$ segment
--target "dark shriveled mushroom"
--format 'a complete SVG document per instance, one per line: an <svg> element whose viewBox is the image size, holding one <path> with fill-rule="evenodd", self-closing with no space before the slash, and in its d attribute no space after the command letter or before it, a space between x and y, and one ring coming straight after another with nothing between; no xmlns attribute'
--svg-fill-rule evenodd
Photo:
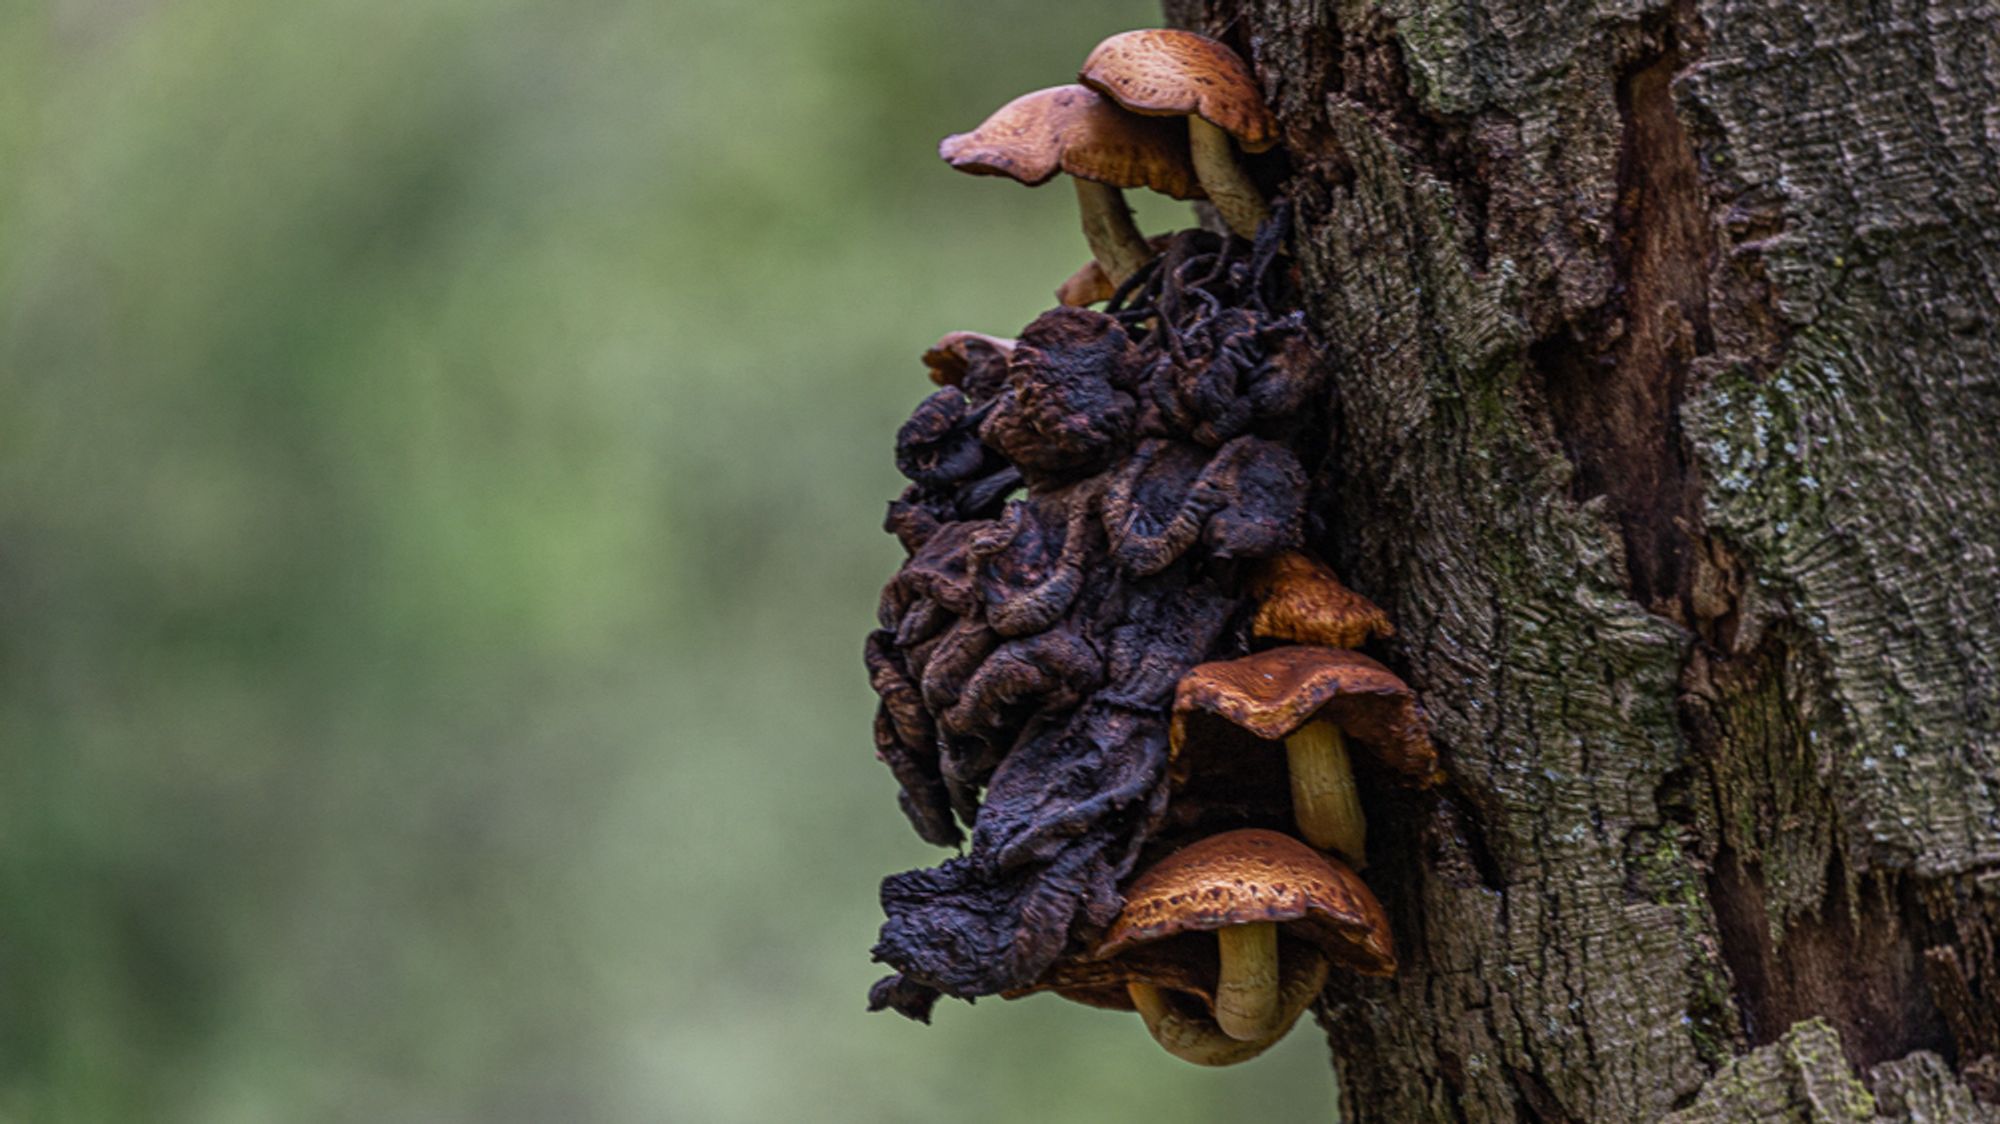
<svg viewBox="0 0 2000 1124"><path fill-rule="evenodd" d="M886 520L908 555L884 593L867 657L871 679L882 700L875 748L900 783L905 811L924 838L947 844L970 835L960 856L884 880L878 959L896 972L871 992L871 1003L921 1019L939 994L970 999L1036 984L1055 965L1085 954L1125 905L1121 890L1170 817L1169 711L1180 679L1194 666L1236 649L1249 606L1239 579L1261 560L1299 547L1308 474L1289 444L1290 434L1326 431L1306 385L1310 336L1291 304L1289 271L1276 264L1285 224L1268 221L1253 244L1201 230L1183 231L1101 311L1056 309L1023 330L1010 353L968 342L964 375L920 406L898 441L897 462L912 479ZM1246 1056L1195 1002L1169 993L1170 1007L1154 1010L1160 1034L1211 1060ZM1254 790L1262 823L1278 824L1282 769L1275 754ZM1281 938L1279 983L1301 977Z"/></svg>
<svg viewBox="0 0 2000 1124"><path fill-rule="evenodd" d="M977 381L981 374L996 369L1002 373L1015 344L1014 340L968 331L955 331L946 334L924 352L922 358L932 382L940 386L960 386L970 376Z"/></svg>

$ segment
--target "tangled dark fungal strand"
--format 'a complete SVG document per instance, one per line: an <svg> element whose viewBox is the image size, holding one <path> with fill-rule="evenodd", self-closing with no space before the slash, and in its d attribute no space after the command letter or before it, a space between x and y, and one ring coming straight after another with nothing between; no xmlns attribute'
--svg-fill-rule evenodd
<svg viewBox="0 0 2000 1124"><path fill-rule="evenodd" d="M1318 353L1278 266L1284 206L1251 243L1198 230L1178 233L1112 297L1106 313L1065 306L1041 315L1008 347L980 344L962 363L937 361L956 382L925 399L897 437L896 465L911 482L886 519L908 557L884 591L865 657L879 699L876 750L901 785L900 805L920 836L943 847L971 840L959 858L885 879L881 897L887 917L873 955L897 970L871 992L871 1005L924 1020L939 994L969 998L1029 987L1061 957L1087 947L1119 913L1119 888L1164 820L1168 793L1168 714L1178 680L1196 664L1244 652L1254 605L1246 598L1247 566L1300 546L1308 476L1295 447L1321 438Z"/></svg>

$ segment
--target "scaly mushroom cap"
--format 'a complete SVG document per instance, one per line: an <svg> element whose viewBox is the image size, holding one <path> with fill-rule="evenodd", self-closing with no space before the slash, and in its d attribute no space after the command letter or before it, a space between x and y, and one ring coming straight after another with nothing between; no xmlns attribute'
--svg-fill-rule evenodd
<svg viewBox="0 0 2000 1124"><path fill-rule="evenodd" d="M955 331L946 334L922 354L923 362L929 370L931 381L940 386L959 385L974 362L997 360L1003 365L1015 346L1014 340L968 331Z"/></svg>
<svg viewBox="0 0 2000 1124"><path fill-rule="evenodd" d="M949 136L940 143L939 155L958 170L974 174L1005 176L1032 187L1046 182L1059 172L1121 188L1143 187L1183 200L1205 197L1193 171L1185 130L1167 121L1129 114L1084 86L1064 85L1028 93L1004 105L972 132Z"/></svg>
<svg viewBox="0 0 2000 1124"><path fill-rule="evenodd" d="M1197 115L1231 134L1247 152L1263 152L1277 142L1276 122L1246 64L1233 50L1216 40L1185 30L1147 29L1120 33L1104 40L1088 55L1078 80L1133 112L1153 116Z"/></svg>
<svg viewBox="0 0 2000 1124"><path fill-rule="evenodd" d="M1395 633L1385 613L1368 599L1347 588L1328 566L1300 551L1290 551L1264 562L1252 577L1250 591L1261 602L1252 626L1254 636L1303 644L1356 649L1372 637L1385 638Z"/></svg>
<svg viewBox="0 0 2000 1124"><path fill-rule="evenodd" d="M1360 653L1326 647L1286 646L1231 660L1198 665L1178 682L1170 734L1170 746L1176 759L1189 744L1228 740L1230 725L1266 742L1280 741L1316 717L1331 721L1382 764L1418 786L1434 783L1437 775L1436 757L1411 688L1385 667ZM1224 730L1203 730L1202 722L1226 724Z"/></svg>
<svg viewBox="0 0 2000 1124"><path fill-rule="evenodd" d="M1203 932L1258 922L1279 923L1281 934L1316 945L1332 961L1368 975L1393 975L1396 965L1387 916L1367 885L1346 866L1285 835L1261 829L1242 829L1209 837L1169 855L1142 874L1126 892L1126 904L1092 957L1106 960L1134 947L1191 932Z"/></svg>

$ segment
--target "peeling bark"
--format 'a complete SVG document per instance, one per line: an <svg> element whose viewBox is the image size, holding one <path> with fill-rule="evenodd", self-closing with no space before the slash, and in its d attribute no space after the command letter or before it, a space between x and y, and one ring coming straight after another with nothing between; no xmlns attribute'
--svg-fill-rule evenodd
<svg viewBox="0 0 2000 1124"><path fill-rule="evenodd" d="M1370 789L1372 883L1393 916L1405 965L1395 981L1335 980L1323 1006L1348 1118L1365 1120L1978 1119L2000 1100L2000 10L1989 0L1486 0L1167 0L1172 22L1221 36L1250 59L1283 126L1283 152L1253 159L1252 173L1292 198L1308 316L1329 347L1340 455L1316 547L1399 624L1390 663L1420 691L1452 781L1429 796Z"/></svg>

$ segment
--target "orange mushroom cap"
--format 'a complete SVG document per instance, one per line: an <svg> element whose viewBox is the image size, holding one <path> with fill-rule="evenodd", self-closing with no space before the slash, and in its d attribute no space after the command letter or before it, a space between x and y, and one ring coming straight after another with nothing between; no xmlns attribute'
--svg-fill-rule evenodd
<svg viewBox="0 0 2000 1124"><path fill-rule="evenodd" d="M1127 113L1085 86L1063 85L1032 92L1007 103L971 132L949 136L940 143L939 155L958 170L974 174L1006 176L1031 187L1041 185L1059 172L1121 188L1144 187L1181 200L1205 197L1193 171L1185 131L1166 121Z"/></svg>
<svg viewBox="0 0 2000 1124"><path fill-rule="evenodd" d="M1286 835L1262 829L1243 829L1214 835L1176 851L1144 872L1126 892L1126 905L1092 956L1106 960L1133 948L1179 935L1259 922L1279 923L1281 935L1315 945L1332 961L1368 975L1393 975L1396 965L1387 915L1365 883L1347 866Z"/></svg>
<svg viewBox="0 0 2000 1124"><path fill-rule="evenodd" d="M1101 42L1087 57L1078 80L1133 112L1153 116L1199 116L1231 134L1246 151L1263 152L1277 142L1277 126L1249 69L1237 53L1218 41L1190 31L1171 29L1142 29L1114 35Z"/></svg>
<svg viewBox="0 0 2000 1124"><path fill-rule="evenodd" d="M1280 741L1316 717L1332 721L1383 765L1420 786L1436 782L1437 758L1412 690L1400 678L1377 662L1357 652L1314 646L1284 646L1233 660L1198 665L1178 683L1169 742L1176 759L1191 741L1226 741L1231 726L1265 742ZM1197 729L1202 722L1225 724L1221 731Z"/></svg>
<svg viewBox="0 0 2000 1124"><path fill-rule="evenodd" d="M1366 598L1346 587L1329 567L1301 551L1290 551L1265 561L1251 578L1250 591L1261 602L1251 628L1257 637L1338 648L1357 648L1372 637L1385 638L1395 633L1384 611Z"/></svg>

